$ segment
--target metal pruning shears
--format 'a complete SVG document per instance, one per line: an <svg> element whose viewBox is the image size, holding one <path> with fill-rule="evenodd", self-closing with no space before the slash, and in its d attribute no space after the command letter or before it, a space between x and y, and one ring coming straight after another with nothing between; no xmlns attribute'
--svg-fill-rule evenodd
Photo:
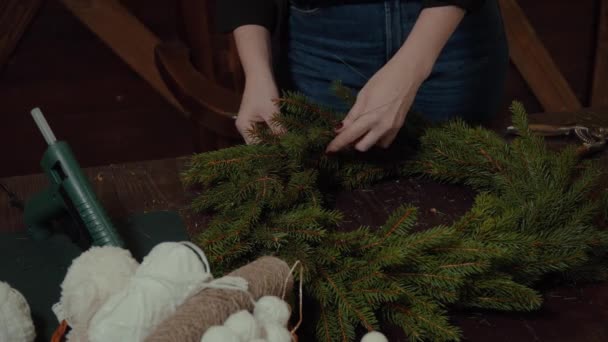
<svg viewBox="0 0 608 342"><path fill-rule="evenodd" d="M544 136L571 136L573 135L579 139L582 143L577 152L580 157L584 157L602 150L606 147L608 139L608 127L588 127L579 125L563 126L557 126L541 124L530 124L529 129L534 133ZM519 135L519 131L513 126L509 126L507 129L507 133L517 135Z"/></svg>

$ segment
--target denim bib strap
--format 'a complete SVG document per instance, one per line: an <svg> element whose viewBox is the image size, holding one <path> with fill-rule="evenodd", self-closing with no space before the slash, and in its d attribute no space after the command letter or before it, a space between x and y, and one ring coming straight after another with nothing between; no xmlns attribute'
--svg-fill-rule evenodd
<svg viewBox="0 0 608 342"><path fill-rule="evenodd" d="M384 0L289 0L290 4L296 8L305 9L312 9L320 7L326 7L340 5L352 4L373 3L381 3L386 1ZM422 0L409 0L410 2L414 1L415 2L419 2Z"/></svg>
<svg viewBox="0 0 608 342"><path fill-rule="evenodd" d="M339 5L317 7L313 4L302 4L313 0L291 0L299 3L290 13L288 35L288 76L291 88L302 92L318 103L344 113L350 109L330 92L331 81L340 80L346 85L358 91L400 48L414 26L422 9L422 2L418 0L359 1L355 3L343 3ZM464 18L443 49L430 75L418 91L412 109L423 114L428 119L435 121L444 120L457 116L473 121L487 119L494 115L501 103L508 64L508 49L497 0L487 0L484 6Z"/></svg>

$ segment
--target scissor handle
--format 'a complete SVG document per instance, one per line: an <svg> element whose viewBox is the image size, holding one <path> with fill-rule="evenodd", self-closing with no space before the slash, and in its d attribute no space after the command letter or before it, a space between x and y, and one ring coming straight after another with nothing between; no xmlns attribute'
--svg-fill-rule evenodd
<svg viewBox="0 0 608 342"><path fill-rule="evenodd" d="M558 135L567 135L571 133L578 126L560 126L541 124L529 124L529 128L532 132L540 134L549 136Z"/></svg>
<svg viewBox="0 0 608 342"><path fill-rule="evenodd" d="M580 126L560 126L541 124L530 124L528 127L530 131L537 134L545 136L554 136L567 135L571 134L573 130ZM519 130L513 126L509 126L506 131L511 134L520 134Z"/></svg>

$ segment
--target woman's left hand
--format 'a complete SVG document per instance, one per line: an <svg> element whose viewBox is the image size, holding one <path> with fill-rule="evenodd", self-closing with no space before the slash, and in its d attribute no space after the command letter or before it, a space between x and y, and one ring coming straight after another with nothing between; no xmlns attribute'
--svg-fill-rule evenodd
<svg viewBox="0 0 608 342"><path fill-rule="evenodd" d="M436 60L449 38L465 15L464 10L457 6L439 6L422 10L413 28L405 42L391 60L374 75L360 91L354 105L343 121L343 126L336 130L338 134L326 148L326 153L336 152L355 142L355 148L360 151L366 151L376 144L386 148L392 143L403 124L417 92L420 86L430 73Z"/></svg>
<svg viewBox="0 0 608 342"><path fill-rule="evenodd" d="M351 144L356 142L355 148L363 153L376 144L386 149L390 146L401 128L418 90L424 78L424 72L393 59L378 71L366 84L357 95L356 102L342 122L343 126L336 129L338 134L326 148L327 153L336 152Z"/></svg>

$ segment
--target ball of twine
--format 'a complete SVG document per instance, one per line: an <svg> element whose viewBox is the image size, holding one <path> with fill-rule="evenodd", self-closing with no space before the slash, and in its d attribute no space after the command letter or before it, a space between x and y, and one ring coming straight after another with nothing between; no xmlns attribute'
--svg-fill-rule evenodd
<svg viewBox="0 0 608 342"><path fill-rule="evenodd" d="M257 300L263 296L270 295L279 297L283 295L287 279L287 291L291 290L293 282L289 266L283 260L273 257L262 257L230 273L229 276L244 278L249 284L248 293L234 290L207 288L194 295L179 306L174 314L156 327L154 331L146 338L145 342L175 341L192 342L199 342L207 329L215 325L222 325L231 314L243 310L251 311L253 307L252 299Z"/></svg>

